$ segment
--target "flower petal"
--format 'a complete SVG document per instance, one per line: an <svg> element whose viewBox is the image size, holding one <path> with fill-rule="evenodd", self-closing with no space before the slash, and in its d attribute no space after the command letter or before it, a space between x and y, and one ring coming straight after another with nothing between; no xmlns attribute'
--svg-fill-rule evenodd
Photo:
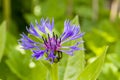
<svg viewBox="0 0 120 80"><path fill-rule="evenodd" d="M63 41L68 38L72 36L74 34L73 31L69 31L63 36L62 41Z"/></svg>
<svg viewBox="0 0 120 80"><path fill-rule="evenodd" d="M70 25L70 21L69 20L65 20L64 25L64 29L63 33L60 37L62 38L69 30Z"/></svg>
<svg viewBox="0 0 120 80"><path fill-rule="evenodd" d="M27 40L31 43L34 43L34 41L29 38L28 37L28 36L24 33L19 35L23 36L21 37Z"/></svg>
<svg viewBox="0 0 120 80"><path fill-rule="evenodd" d="M77 35L78 33L79 35L80 30L80 26L75 26L74 24L74 30L73 28L74 35L73 36Z"/></svg>
<svg viewBox="0 0 120 80"><path fill-rule="evenodd" d="M35 29L33 24L31 22L29 30L26 26L27 31L31 34L38 37L42 38Z"/></svg>
<svg viewBox="0 0 120 80"><path fill-rule="evenodd" d="M46 50L33 50L34 55L33 53L32 57L34 57L38 60L39 59L44 55L45 51Z"/></svg>
<svg viewBox="0 0 120 80"><path fill-rule="evenodd" d="M72 37L70 40L74 40L82 37L85 33L81 33L77 35Z"/></svg>
<svg viewBox="0 0 120 80"><path fill-rule="evenodd" d="M20 35L23 37L19 40L19 44L21 44L24 50L25 49L32 49L37 47L36 44L38 44L29 38L28 38L24 33Z"/></svg>
<svg viewBox="0 0 120 80"><path fill-rule="evenodd" d="M46 26L50 31L51 32L52 32L54 25L54 19L52 19L52 23L51 24L49 19L47 19L46 22Z"/></svg>
<svg viewBox="0 0 120 80"><path fill-rule="evenodd" d="M35 45L29 43L24 41L25 42L23 42L20 44L24 47L22 48L27 50L28 49L32 49L36 47Z"/></svg>
<svg viewBox="0 0 120 80"><path fill-rule="evenodd" d="M67 19L64 23L64 31L62 35L61 34L62 41L63 41L68 38L70 39L75 37L76 39L77 37L80 38L77 36L75 36L79 34L80 30L80 26L78 24L78 26L70 24L70 21L68 20ZM69 41L69 40L68 39L68 41Z"/></svg>
<svg viewBox="0 0 120 80"><path fill-rule="evenodd" d="M41 26L36 20L36 24L38 28L41 32L46 33L45 28L45 21L43 21L45 20L41 21Z"/></svg>
<svg viewBox="0 0 120 80"><path fill-rule="evenodd" d="M64 23L64 32L67 32L69 28L70 30L69 26L70 28L70 21L68 20L67 19Z"/></svg>
<svg viewBox="0 0 120 80"><path fill-rule="evenodd" d="M76 50L80 50L80 48L76 46L71 46L70 48L75 51Z"/></svg>
<svg viewBox="0 0 120 80"><path fill-rule="evenodd" d="M52 63L54 62L54 58L56 58L55 54L54 56L54 51L50 51L50 52L47 58L45 59L47 60L51 60L51 64Z"/></svg>
<svg viewBox="0 0 120 80"><path fill-rule="evenodd" d="M72 50L59 50L69 55L73 56L73 52L75 51Z"/></svg>

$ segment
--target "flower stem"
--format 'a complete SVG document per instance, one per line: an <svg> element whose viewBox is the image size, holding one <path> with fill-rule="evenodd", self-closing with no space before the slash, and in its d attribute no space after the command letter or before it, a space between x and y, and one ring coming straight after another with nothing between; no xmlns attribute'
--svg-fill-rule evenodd
<svg viewBox="0 0 120 80"><path fill-rule="evenodd" d="M3 0L3 4L4 16L5 21L6 19L7 27L8 30L8 26L10 25L10 14L11 8L10 7L11 3L10 5L11 1L12 0Z"/></svg>
<svg viewBox="0 0 120 80"><path fill-rule="evenodd" d="M58 64L57 63L53 63L52 66L51 73L51 77L52 79L50 80L58 80Z"/></svg>

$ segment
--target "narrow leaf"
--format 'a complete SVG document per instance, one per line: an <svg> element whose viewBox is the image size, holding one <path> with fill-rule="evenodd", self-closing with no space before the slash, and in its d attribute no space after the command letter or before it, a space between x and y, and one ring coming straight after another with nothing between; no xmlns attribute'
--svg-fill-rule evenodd
<svg viewBox="0 0 120 80"><path fill-rule="evenodd" d="M79 25L79 18L77 14L73 20L72 19L72 24Z"/></svg>
<svg viewBox="0 0 120 80"><path fill-rule="evenodd" d="M100 73L102 69L102 65L103 66L106 53L108 47L106 47L103 54L96 59L93 63L89 64L79 76L77 80L96 80Z"/></svg>
<svg viewBox="0 0 120 80"><path fill-rule="evenodd" d="M0 61L1 61L4 51L6 39L6 22L4 21L0 26Z"/></svg>
<svg viewBox="0 0 120 80"><path fill-rule="evenodd" d="M64 72L64 74L63 77L64 75L63 80L76 80L79 75L79 73L81 73L83 71L85 62L84 57L84 51L80 50L81 51L75 51L73 56L69 56L66 63L66 68ZM78 17L77 15L73 20L72 23L78 25L79 24ZM73 45L77 42L83 39L80 39L76 40L68 43L71 45ZM82 43L80 46L82 49L84 47Z"/></svg>

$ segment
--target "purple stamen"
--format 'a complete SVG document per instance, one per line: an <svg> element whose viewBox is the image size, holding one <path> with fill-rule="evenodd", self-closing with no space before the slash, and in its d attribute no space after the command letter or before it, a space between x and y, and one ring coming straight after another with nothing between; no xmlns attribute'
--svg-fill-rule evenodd
<svg viewBox="0 0 120 80"><path fill-rule="evenodd" d="M53 38L55 38L55 35L53 31Z"/></svg>
<svg viewBox="0 0 120 80"><path fill-rule="evenodd" d="M45 47L47 50L58 51L60 48L61 43L60 45L61 39L60 40L59 44L58 41L58 36L54 34L54 31L53 33L53 37L50 38L50 35L48 33L48 38L43 38L42 36L43 42L44 40Z"/></svg>
<svg viewBox="0 0 120 80"><path fill-rule="evenodd" d="M57 44L58 36L56 34L56 46Z"/></svg>

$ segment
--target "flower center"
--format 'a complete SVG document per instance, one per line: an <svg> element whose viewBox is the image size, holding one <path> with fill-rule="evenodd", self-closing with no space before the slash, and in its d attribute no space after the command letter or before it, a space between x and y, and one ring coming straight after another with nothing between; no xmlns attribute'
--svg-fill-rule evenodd
<svg viewBox="0 0 120 80"><path fill-rule="evenodd" d="M55 52L54 53L53 55L57 57L55 59L54 57L54 62L58 63L57 62L62 58L62 52L60 51L61 43L61 38L58 38L58 36L54 34L54 33L53 31L53 36L51 38L49 34L48 34L47 38L42 37L44 44L44 48L46 48L46 50L51 51ZM48 52L47 55L48 57ZM50 60L53 58L49 59Z"/></svg>
<svg viewBox="0 0 120 80"><path fill-rule="evenodd" d="M51 38L48 33L48 37L46 38L42 37L42 38L44 42L44 47L48 50L52 51L56 52L54 51L59 51L61 46L61 39L59 39L57 35L54 34L54 32L53 32L53 36Z"/></svg>

